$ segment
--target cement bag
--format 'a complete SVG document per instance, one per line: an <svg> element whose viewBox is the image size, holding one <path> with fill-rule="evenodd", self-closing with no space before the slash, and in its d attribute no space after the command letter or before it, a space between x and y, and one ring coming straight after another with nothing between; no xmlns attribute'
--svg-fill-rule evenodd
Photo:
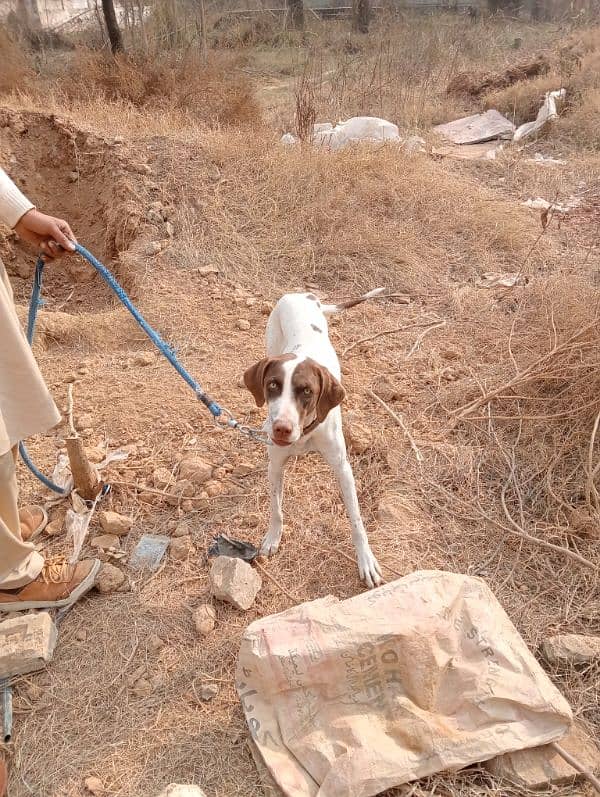
<svg viewBox="0 0 600 797"><path fill-rule="evenodd" d="M483 580L458 574L425 570L342 602L331 596L310 602L252 623L244 634L237 669L237 687L252 737L278 787L289 797L370 797L386 789L442 770L457 769L507 752L560 740L573 721L569 705L549 680Z"/></svg>

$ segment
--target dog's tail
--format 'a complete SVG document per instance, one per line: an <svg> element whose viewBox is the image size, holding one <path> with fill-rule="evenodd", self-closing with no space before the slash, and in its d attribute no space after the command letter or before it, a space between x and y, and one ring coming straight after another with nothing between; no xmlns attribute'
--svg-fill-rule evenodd
<svg viewBox="0 0 600 797"><path fill-rule="evenodd" d="M377 288L359 297L351 299L335 304L323 304L321 307L322 312L326 315L338 313L355 306L366 301L383 296L386 292L386 288Z"/></svg>

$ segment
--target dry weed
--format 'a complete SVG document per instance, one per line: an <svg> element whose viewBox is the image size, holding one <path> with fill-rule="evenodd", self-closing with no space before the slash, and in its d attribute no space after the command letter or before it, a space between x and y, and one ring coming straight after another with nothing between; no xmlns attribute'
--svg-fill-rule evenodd
<svg viewBox="0 0 600 797"><path fill-rule="evenodd" d="M135 55L113 57L103 52L78 50L70 63L69 72L59 80L59 88L70 101L88 100L95 95L109 102L124 102L156 113L175 109L184 112L197 122L245 125L256 123L261 115L248 80L237 70L233 59L214 59L204 65L195 53L182 57L169 53L155 57Z"/></svg>
<svg viewBox="0 0 600 797"><path fill-rule="evenodd" d="M547 92L556 90L562 87L559 77L553 74L541 76L530 80L516 82L512 85L502 89L486 93L483 99L485 108L494 108L509 118L517 125L535 119Z"/></svg>
<svg viewBox="0 0 600 797"><path fill-rule="evenodd" d="M0 71L0 95L15 92L26 92L30 87L34 77L34 72L31 66L31 59L23 49L22 43L11 37L6 29L0 27L0 61L2 65Z"/></svg>

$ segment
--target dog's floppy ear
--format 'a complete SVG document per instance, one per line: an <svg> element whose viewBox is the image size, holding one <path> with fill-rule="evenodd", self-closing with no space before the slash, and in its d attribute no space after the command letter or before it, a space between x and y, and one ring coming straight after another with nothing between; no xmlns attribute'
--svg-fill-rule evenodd
<svg viewBox="0 0 600 797"><path fill-rule="evenodd" d="M266 370L273 358L269 357L260 360L245 371L243 379L246 387L252 394L258 407L262 407L265 403L264 384L264 376Z"/></svg>
<svg viewBox="0 0 600 797"><path fill-rule="evenodd" d="M324 421L330 410L339 405L345 399L345 390L337 379L333 377L329 370L321 365L317 365L321 380L321 388L316 407L316 412L319 423Z"/></svg>

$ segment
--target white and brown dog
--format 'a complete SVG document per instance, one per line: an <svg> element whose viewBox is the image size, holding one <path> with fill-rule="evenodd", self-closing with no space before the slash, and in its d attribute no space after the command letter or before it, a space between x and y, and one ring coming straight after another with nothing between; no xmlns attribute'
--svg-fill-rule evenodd
<svg viewBox="0 0 600 797"><path fill-rule="evenodd" d="M383 289L377 289L361 297L336 305L323 305L314 294L288 294L281 298L269 316L266 333L267 355L244 373L244 381L259 407L267 403L268 417L264 427L273 444L269 448L269 479L271 491L271 515L269 529L262 543L261 554L270 555L278 550L283 529L282 500L284 467L290 457L317 450L336 473L352 530L352 539L356 550L360 577L370 588L382 583L381 570L370 548L360 513L353 473L348 460L342 429L340 404L346 394L340 382L341 371L339 361L328 335L327 316L382 294Z"/></svg>

